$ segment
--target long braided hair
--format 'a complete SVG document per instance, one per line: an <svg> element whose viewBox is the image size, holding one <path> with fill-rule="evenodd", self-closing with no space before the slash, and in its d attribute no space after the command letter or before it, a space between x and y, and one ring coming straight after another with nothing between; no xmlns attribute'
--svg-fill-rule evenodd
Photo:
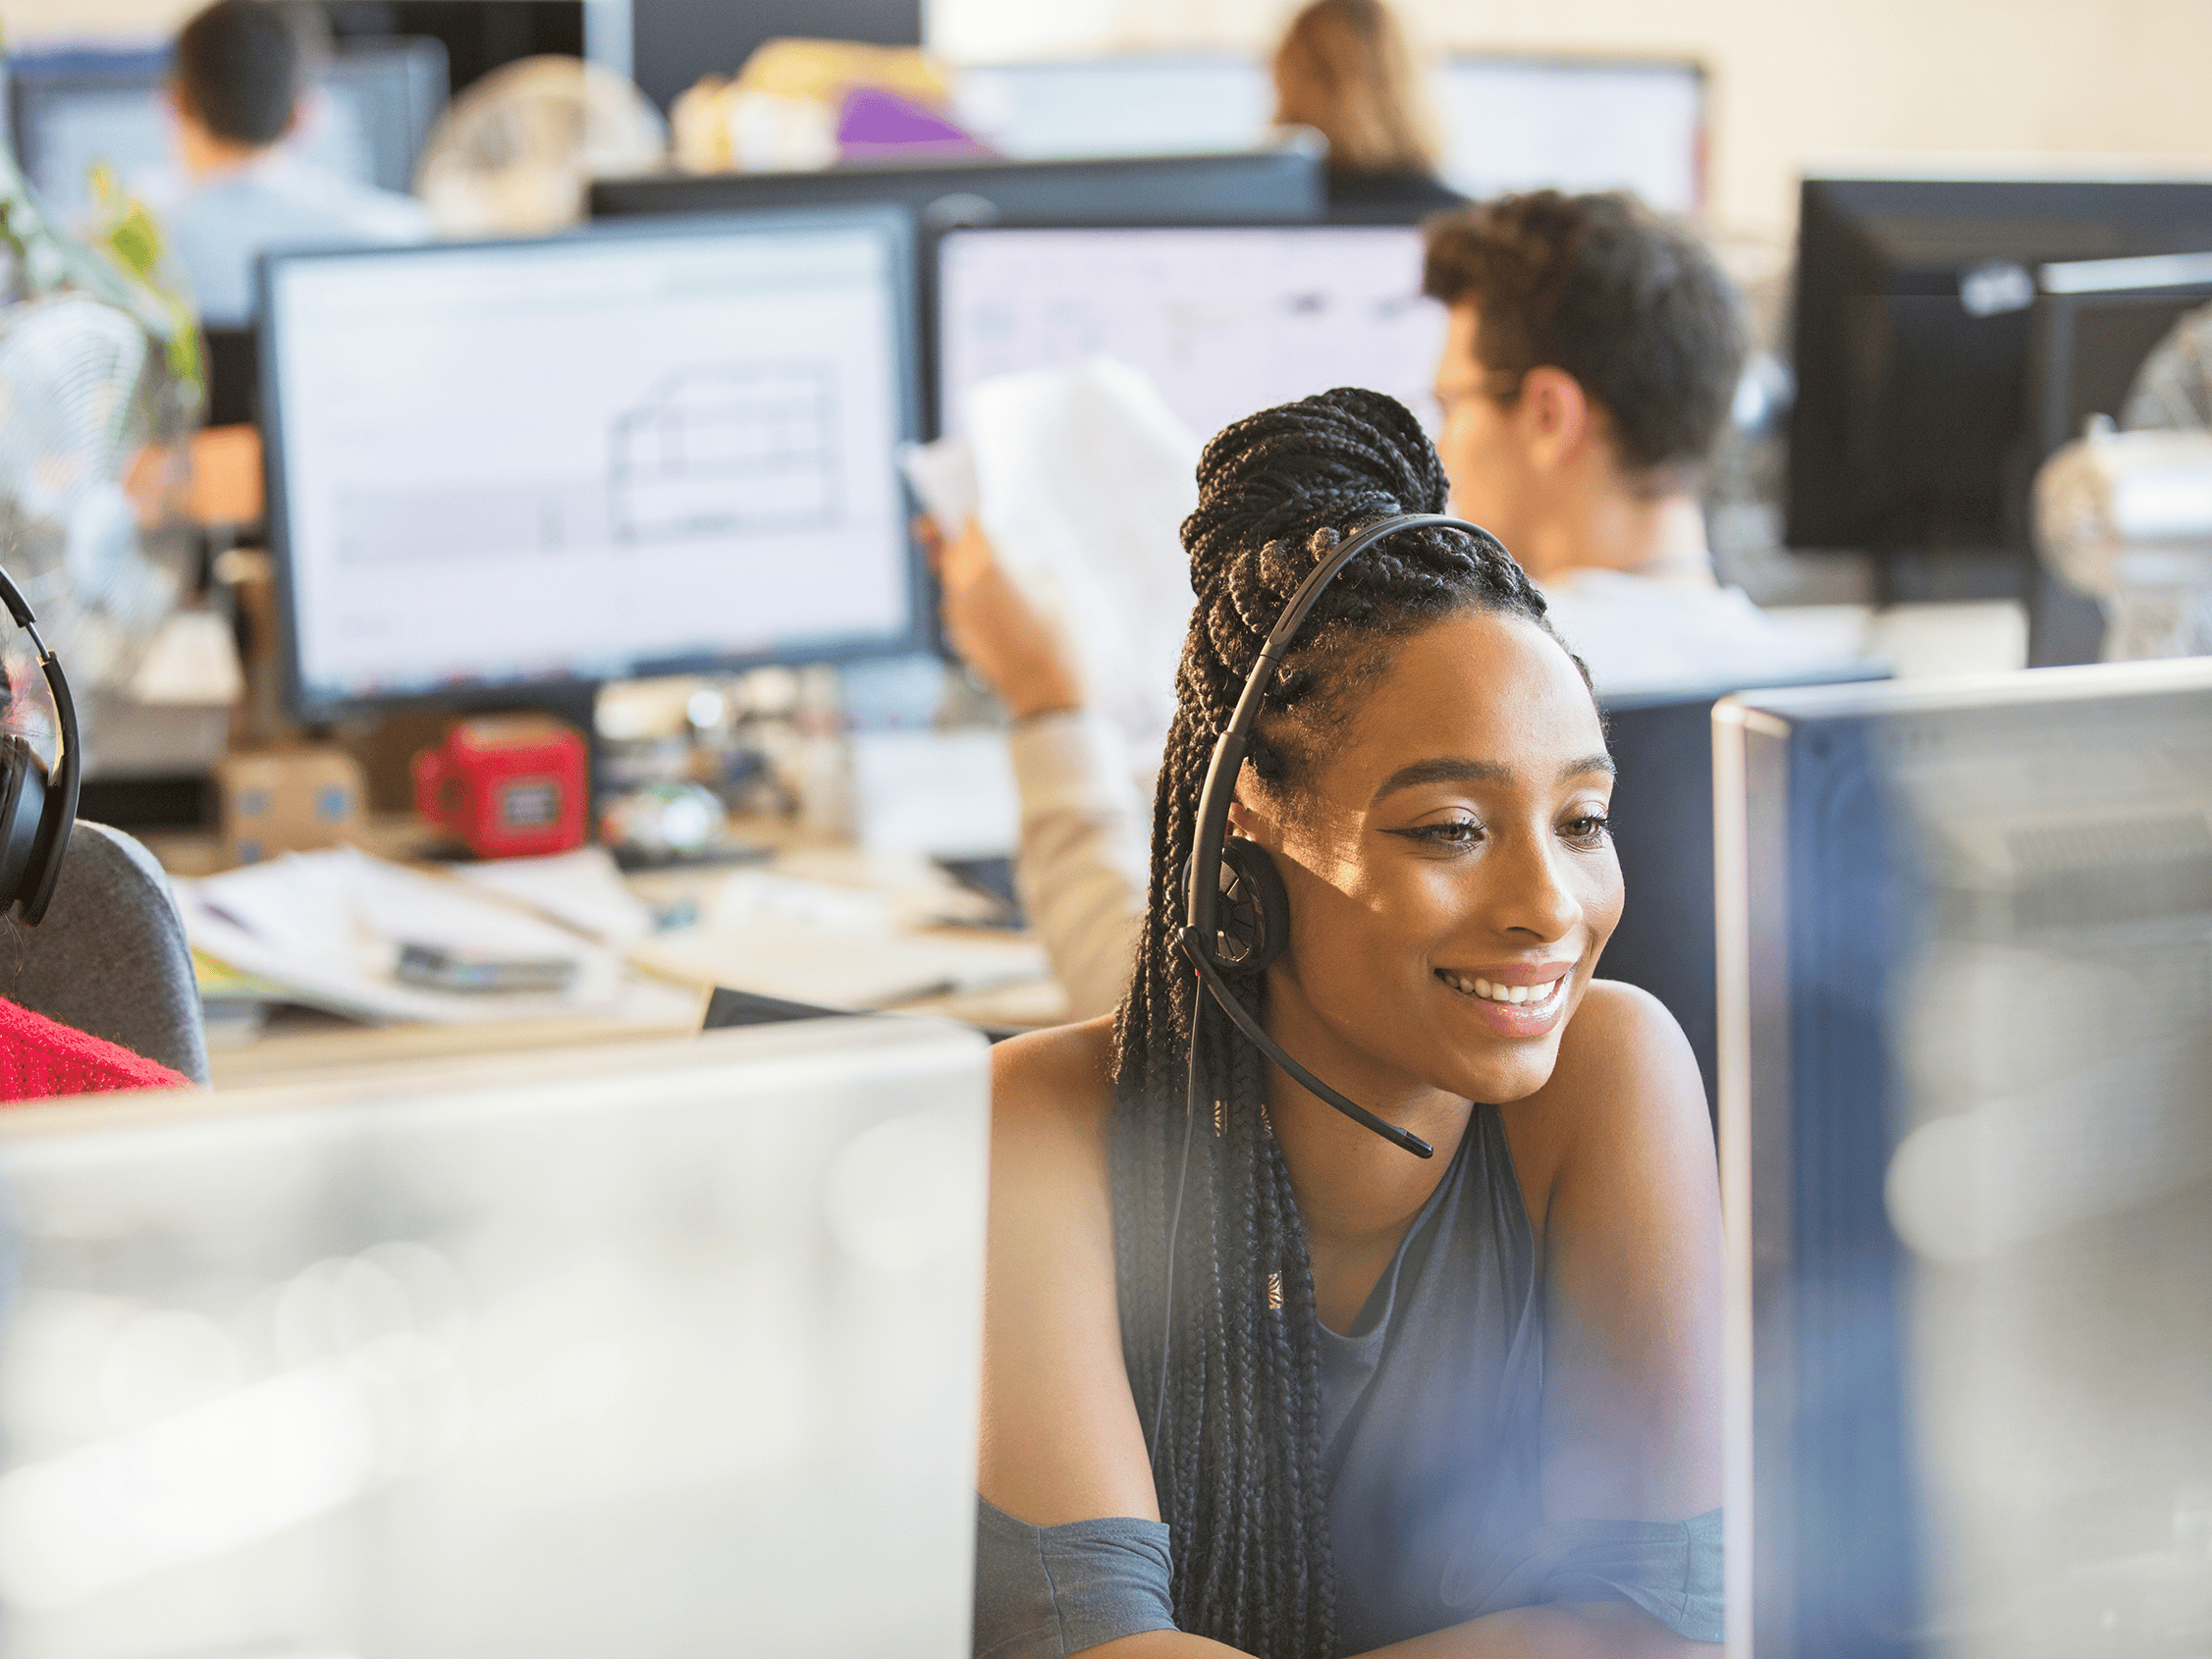
<svg viewBox="0 0 2212 1659"><path fill-rule="evenodd" d="M1204 769L1267 634L1297 585L1343 536L1389 514L1443 510L1447 484L1434 450L1408 409L1383 394L1342 388L1247 417L1213 439L1199 463L1200 506L1182 526L1196 599L1156 799L1149 902L1130 990L1116 1016L1111 1171L1123 1350L1151 1445L1160 1514L1170 1527L1177 1627L1270 1659L1334 1659L1338 1643L1333 1568L1320 1466L1318 1317L1313 1274L1288 1171L1265 1116L1266 1075L1258 1052L1203 996L1176 944ZM1347 712L1352 692L1383 671L1391 637L1474 609L1514 615L1544 626L1542 597L1495 539L1431 528L1399 533L1363 555L1325 589L1267 696L1249 762L1263 790L1295 790ZM1186 1133L1186 1084L1196 1042L1198 1119ZM1156 1424L1154 1396L1168 1329L1166 1382ZM1171 1327L1166 1307L1171 1227L1175 1230ZM1260 984L1245 984L1247 1005L1262 1003Z"/></svg>

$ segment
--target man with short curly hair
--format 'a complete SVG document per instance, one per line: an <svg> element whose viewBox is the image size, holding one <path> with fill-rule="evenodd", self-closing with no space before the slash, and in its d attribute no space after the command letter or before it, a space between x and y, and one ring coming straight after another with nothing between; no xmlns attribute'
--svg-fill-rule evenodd
<svg viewBox="0 0 2212 1659"><path fill-rule="evenodd" d="M1710 575L1696 492L1703 465L1727 420L1746 351L1739 302L1732 286L1699 242L1622 193L1568 196L1549 190L1502 198L1430 222L1424 289L1451 311L1450 335L1435 386L1445 418L1438 442L1459 510L1492 528L1539 582L1571 569L1603 568L1668 575Z"/></svg>
<svg viewBox="0 0 2212 1659"><path fill-rule="evenodd" d="M263 251L286 246L392 243L425 240L431 231L427 212L411 198L351 183L288 153L283 142L297 126L326 50L326 30L318 12L282 0L216 0L189 21L177 39L169 83L181 163L190 187L164 214L170 237L186 269L204 321L217 326L242 326L253 316L255 259Z"/></svg>

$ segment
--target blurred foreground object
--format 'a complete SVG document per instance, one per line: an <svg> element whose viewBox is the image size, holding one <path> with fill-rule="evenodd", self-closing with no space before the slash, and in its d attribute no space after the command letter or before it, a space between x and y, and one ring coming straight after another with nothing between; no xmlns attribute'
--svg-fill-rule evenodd
<svg viewBox="0 0 2212 1659"><path fill-rule="evenodd" d="M752 53L734 80L709 74L677 98L672 108L674 161L685 172L804 170L856 160L983 156L994 153L951 119L951 81L942 65L919 49L885 47L837 40L783 38L766 42Z"/></svg>
<svg viewBox="0 0 2212 1659"><path fill-rule="evenodd" d="M700 1654L891 1654L946 1659L968 1652L984 1217L987 1045L980 1035L929 1020L811 1020L647 1044L376 1070L372 1079L129 1106L29 1108L0 1120L0 1204L12 1278L0 1332L0 1607L13 1652L64 1659L171 1651L596 1659L687 1659Z"/></svg>
<svg viewBox="0 0 2212 1659"><path fill-rule="evenodd" d="M2084 437L2053 454L2035 478L2035 530L2037 548L2047 567L2076 589L2100 600L2109 619L2102 653L2107 660L2185 657L2212 654L2212 432L2201 430L2116 431L2109 417L2093 418Z"/></svg>
<svg viewBox="0 0 2212 1659"><path fill-rule="evenodd" d="M584 217L584 191L592 179L657 171L665 164L669 132L659 113L628 80L605 68L575 59L546 54L507 65L476 82L456 99L430 134L416 178L416 193L429 209L442 237L535 236L577 223Z"/></svg>
<svg viewBox="0 0 2212 1659"><path fill-rule="evenodd" d="M2207 1651L2212 1642L2212 1305L2203 1288L2212 1250L2212 661L2067 668L1945 681L1745 693L1714 711L1721 1136L1729 1282L1727 1495L1730 1656L1889 1656L1900 1659L2141 1659Z"/></svg>

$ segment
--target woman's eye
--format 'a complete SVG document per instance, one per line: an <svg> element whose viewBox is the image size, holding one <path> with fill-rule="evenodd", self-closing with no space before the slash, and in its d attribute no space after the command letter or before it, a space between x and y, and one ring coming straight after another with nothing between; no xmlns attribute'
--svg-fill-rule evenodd
<svg viewBox="0 0 2212 1659"><path fill-rule="evenodd" d="M1569 821L1562 829L1570 840L1591 844L1602 843L1609 831L1610 819L1602 814L1583 814Z"/></svg>
<svg viewBox="0 0 2212 1659"><path fill-rule="evenodd" d="M1481 839L1483 832L1482 824L1471 820L1452 820L1440 823L1416 827L1410 833L1415 837L1430 844L1451 846L1471 844Z"/></svg>

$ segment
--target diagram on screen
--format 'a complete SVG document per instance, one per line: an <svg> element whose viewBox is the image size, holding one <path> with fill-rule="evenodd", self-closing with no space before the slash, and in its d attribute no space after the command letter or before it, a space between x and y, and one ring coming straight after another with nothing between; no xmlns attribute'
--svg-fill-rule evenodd
<svg viewBox="0 0 2212 1659"><path fill-rule="evenodd" d="M617 414L611 426L610 517L614 540L630 545L756 532L827 528L837 519L837 443L835 365L826 359L692 366L666 374L639 401Z"/></svg>

